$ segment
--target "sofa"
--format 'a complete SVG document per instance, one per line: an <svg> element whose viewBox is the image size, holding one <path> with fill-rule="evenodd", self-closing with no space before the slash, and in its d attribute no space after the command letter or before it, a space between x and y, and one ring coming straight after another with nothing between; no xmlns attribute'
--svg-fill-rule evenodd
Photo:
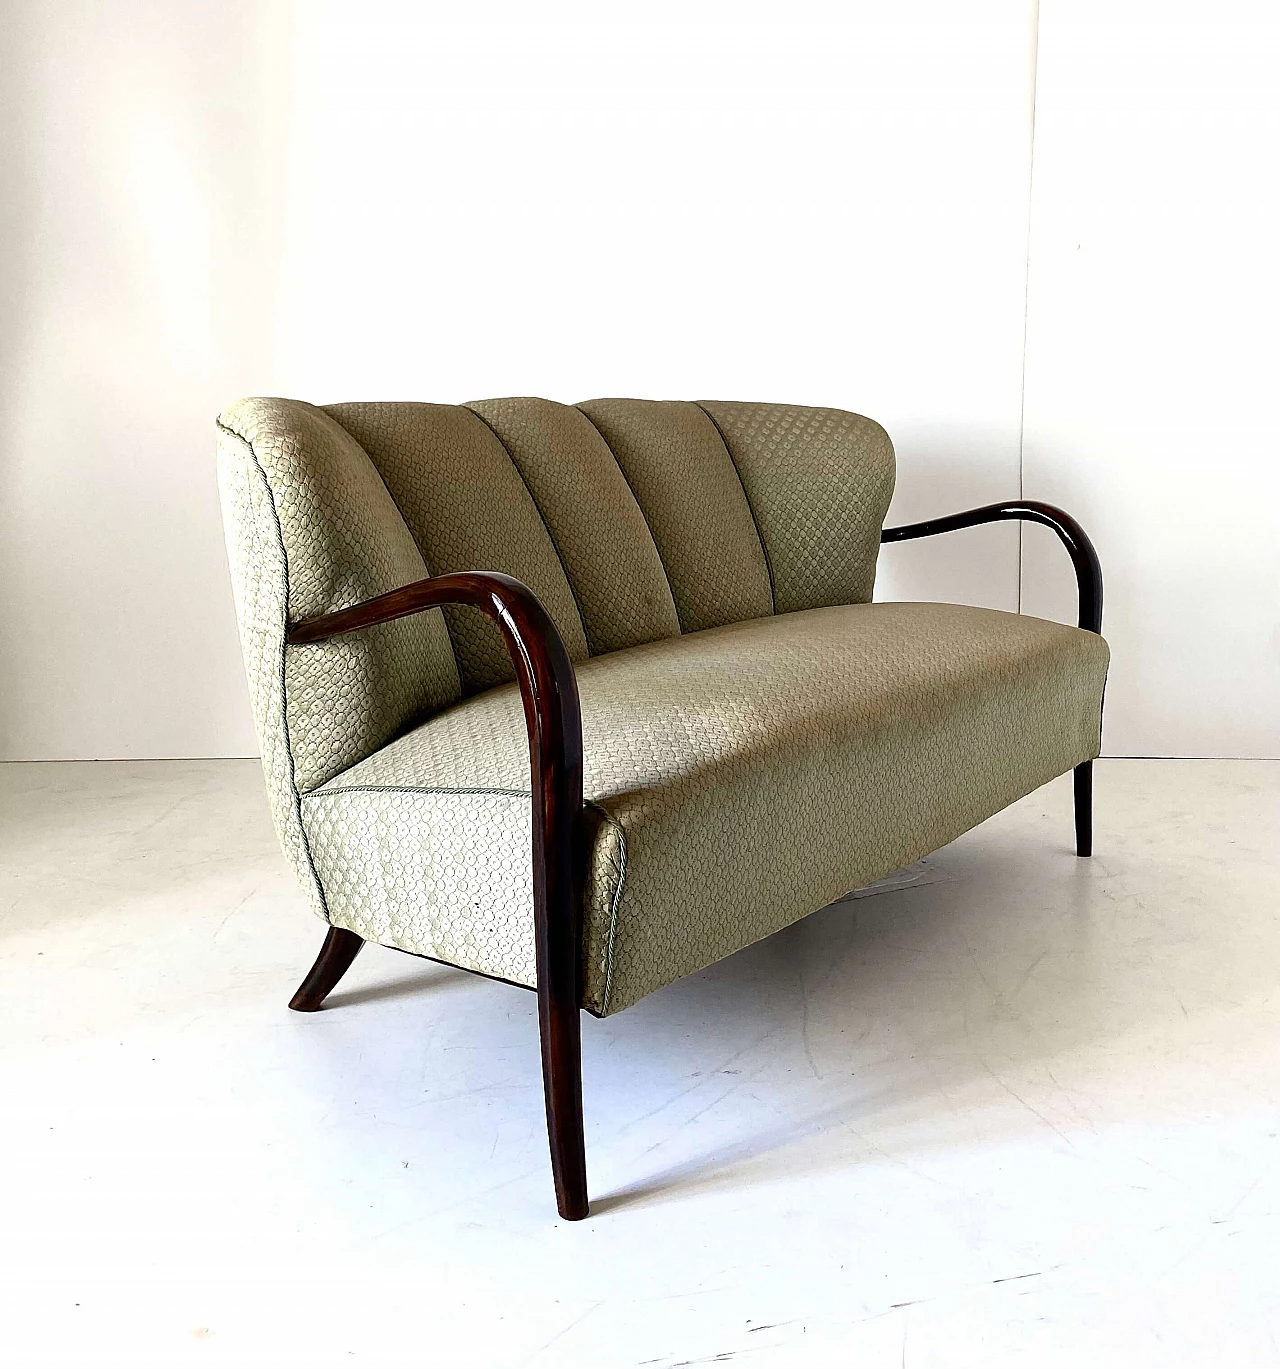
<svg viewBox="0 0 1280 1369"><path fill-rule="evenodd" d="M1060 509L1021 500L884 530L895 474L893 445L878 423L850 412L785 404L607 399L569 405L529 397L468 403L311 403L258 397L233 404L218 418L218 471L234 597L270 804L279 840L313 910L330 930L291 1007L314 1012L367 941L536 991L552 1169L560 1216L575 1221L588 1213L580 1063L581 1012L606 1017L935 850L1056 776L1074 770L1078 854L1091 853L1091 760L1098 755L1108 649L1101 635L1102 582L1096 554L1079 525ZM1058 532L1076 569L1080 597L1079 627L974 606L872 601L880 544L1006 519L1037 520Z"/></svg>

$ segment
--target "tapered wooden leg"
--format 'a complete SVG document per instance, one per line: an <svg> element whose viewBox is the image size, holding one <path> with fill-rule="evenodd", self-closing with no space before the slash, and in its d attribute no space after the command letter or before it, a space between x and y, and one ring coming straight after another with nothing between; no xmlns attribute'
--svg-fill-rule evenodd
<svg viewBox="0 0 1280 1369"><path fill-rule="evenodd" d="M1092 851L1092 762L1087 762L1076 767L1074 771L1074 798L1077 853L1078 857L1091 857Z"/></svg>
<svg viewBox="0 0 1280 1369"><path fill-rule="evenodd" d="M539 1014L545 1101L552 1170L559 1215L566 1220L579 1220L588 1215L588 1204L583 1123L580 1033L580 1012L575 998L555 1001L550 994L539 993Z"/></svg>
<svg viewBox="0 0 1280 1369"><path fill-rule="evenodd" d="M313 1012L319 1010L328 995L342 978L364 943L361 937L346 929L330 927L318 957L288 1005L292 1010L303 1012Z"/></svg>

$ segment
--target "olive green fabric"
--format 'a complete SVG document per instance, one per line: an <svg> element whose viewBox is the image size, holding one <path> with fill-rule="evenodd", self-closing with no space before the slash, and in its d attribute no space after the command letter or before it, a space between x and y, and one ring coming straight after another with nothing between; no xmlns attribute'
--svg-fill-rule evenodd
<svg viewBox="0 0 1280 1369"><path fill-rule="evenodd" d="M682 631L691 632L773 613L773 602L765 556L742 485L730 455L710 418L696 403L607 398L578 405L602 434L636 497L655 540L672 591Z"/></svg>
<svg viewBox="0 0 1280 1369"><path fill-rule="evenodd" d="M895 470L892 444L883 429L868 418L838 410L777 404L706 402L700 406L716 424L738 471L769 561L775 612L871 601L881 530L893 491Z"/></svg>
<svg viewBox="0 0 1280 1369"><path fill-rule="evenodd" d="M585 788L593 832L586 891L585 996L590 1011L608 1014L924 855L1060 773L1098 754L1107 650L1101 637L1031 617L941 604L889 603L815 609L748 621L592 658L577 668L584 727ZM303 820L334 922L371 939L524 983L533 983L533 919L529 873L530 807L527 744L519 693L506 686L451 707L301 799Z"/></svg>
<svg viewBox="0 0 1280 1369"><path fill-rule="evenodd" d="M870 604L880 525L893 486L893 448L875 423L841 411L770 405L602 400L571 407L525 398L449 405L348 403L325 410L283 399L235 404L219 421L219 471L234 592L266 778L280 839L317 912L367 938L525 984L534 983L529 772L523 710L497 630L472 610L433 611L315 645L287 647L285 625L447 570L499 570L525 580L547 607L575 662L582 700L589 846L584 937L586 1006L605 1015L925 854L1030 790L1097 753L1107 648L1099 637L1031 618L941 604Z"/></svg>
<svg viewBox="0 0 1280 1369"><path fill-rule="evenodd" d="M302 650L285 646L285 623L346 607L425 576L426 569L402 517L364 452L335 422L313 406L285 400L247 400L232 406L218 420L218 467L230 566L251 700L274 819L283 847L321 914L324 900L314 876L298 814L298 790L312 788L376 750L407 727L459 697L459 682L447 629L438 611Z"/></svg>
<svg viewBox="0 0 1280 1369"><path fill-rule="evenodd" d="M575 407L535 398L486 400L467 405L491 427L513 460L532 495L555 544L579 609L592 656L679 634L680 624L661 560L644 516L607 444L586 416Z"/></svg>
<svg viewBox="0 0 1280 1369"><path fill-rule="evenodd" d="M575 408L534 397L477 401L465 406L412 403L345 403L325 408L359 443L382 475L432 574L468 569L501 570L526 582L546 605L574 660L691 631L793 609L867 601L872 596L880 526L894 485L893 447L878 424L845 411L788 405L615 399L587 401ZM473 608L446 609L465 694L515 677L497 629Z"/></svg>
<svg viewBox="0 0 1280 1369"><path fill-rule="evenodd" d="M526 583L547 609L574 661L586 658L588 647L577 605L549 532L520 473L496 435L481 418L462 406L418 403L365 403L328 405L325 410L359 442L377 468L411 530L430 574L475 570L500 570ZM516 678L515 672L497 627L474 607L445 609L465 694Z"/></svg>

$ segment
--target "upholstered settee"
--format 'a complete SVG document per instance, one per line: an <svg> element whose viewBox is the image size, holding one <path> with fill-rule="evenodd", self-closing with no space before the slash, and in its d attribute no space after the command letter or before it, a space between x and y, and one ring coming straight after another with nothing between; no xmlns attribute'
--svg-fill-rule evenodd
<svg viewBox="0 0 1280 1369"><path fill-rule="evenodd" d="M1090 762L1098 753L1108 650L1100 635L1101 581L1092 546L1067 514L1026 501L881 533L895 478L892 443L876 422L844 411L777 404L600 400L572 406L527 397L466 404L240 401L219 417L219 474L235 599L270 800L279 838L315 912L331 926L323 950L291 1006L315 1010L366 940L537 990L554 1180L563 1217L586 1215L579 1051L580 1011L609 1015L936 849L1053 777L1075 768L1079 853L1089 854ZM1057 529L1080 578L1081 628L985 609L931 603L871 602L880 543L1000 518L1032 518Z"/></svg>

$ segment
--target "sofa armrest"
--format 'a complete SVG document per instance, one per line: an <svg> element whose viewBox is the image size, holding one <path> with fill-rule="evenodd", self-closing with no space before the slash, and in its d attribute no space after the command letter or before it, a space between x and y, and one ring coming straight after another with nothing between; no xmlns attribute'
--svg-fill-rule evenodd
<svg viewBox="0 0 1280 1369"><path fill-rule="evenodd" d="M918 523L883 529L881 543L909 540L992 522L1013 520L1037 522L1053 529L1065 546L1075 569L1079 595L1079 627L1100 634L1103 602L1103 581L1100 563L1092 543L1080 524L1063 510L1043 502L1020 500L993 504Z"/></svg>
<svg viewBox="0 0 1280 1369"><path fill-rule="evenodd" d="M497 624L516 670L529 738L533 802L533 883L538 1001L548 1111L559 1207L563 1217L580 1217L586 1214L585 1168L583 1159L579 1049L582 939L581 877L583 791L581 715L575 673L563 641L549 615L531 590L517 579L495 572L465 572L424 579L342 610L297 622L287 630L287 642L298 647L444 605L468 605L478 608Z"/></svg>

